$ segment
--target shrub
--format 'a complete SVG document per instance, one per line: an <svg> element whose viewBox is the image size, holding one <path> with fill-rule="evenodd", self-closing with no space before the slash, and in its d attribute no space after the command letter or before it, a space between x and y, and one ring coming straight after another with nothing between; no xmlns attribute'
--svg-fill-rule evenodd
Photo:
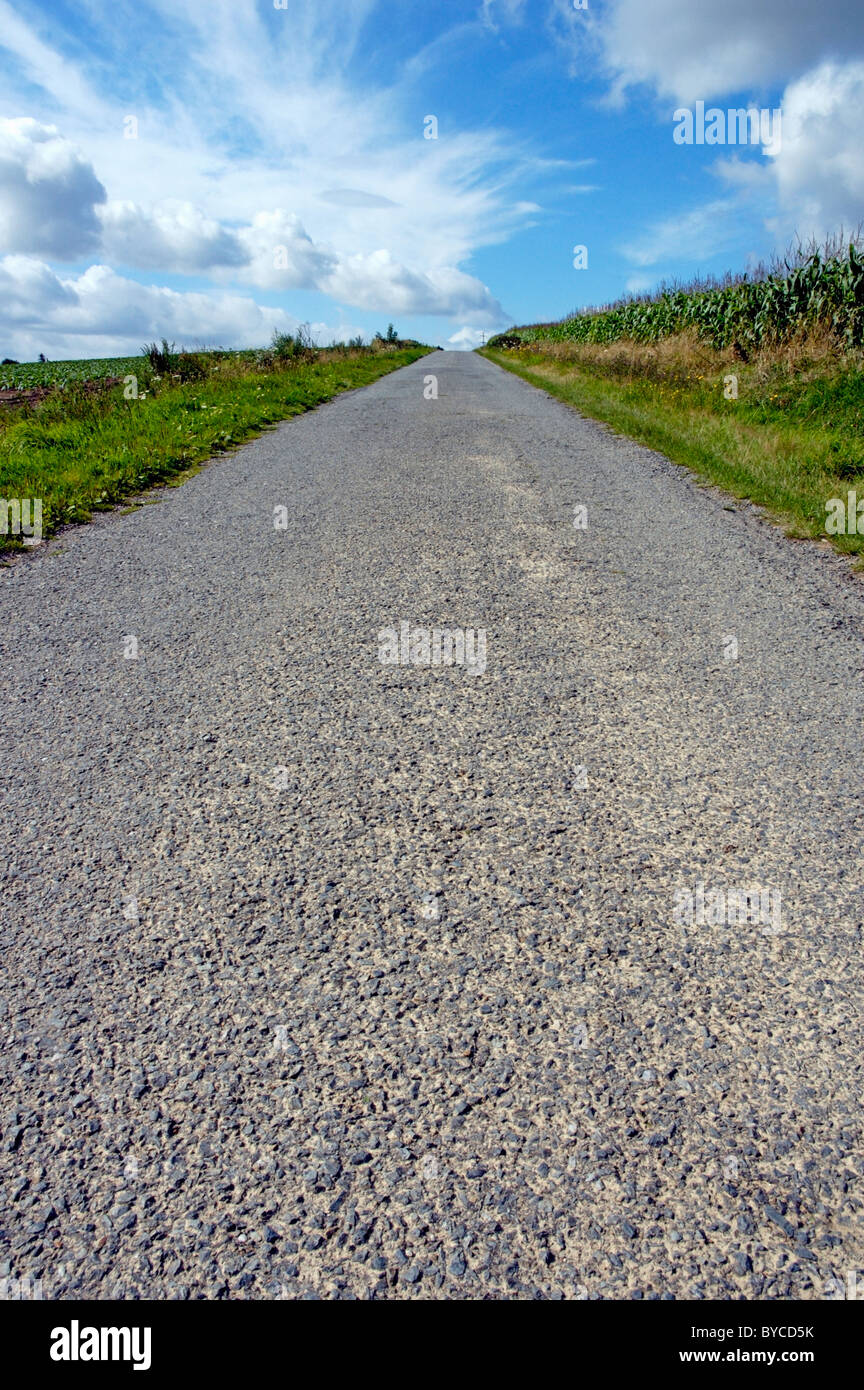
<svg viewBox="0 0 864 1390"><path fill-rule="evenodd" d="M173 370L171 374L182 382L201 380L209 375L210 369L206 359L199 354L182 352L175 358Z"/></svg>
<svg viewBox="0 0 864 1390"><path fill-rule="evenodd" d="M312 339L310 325L306 323L298 326L294 335L274 330L270 351L277 362L284 364L288 362L316 360L317 352Z"/></svg>
<svg viewBox="0 0 864 1390"><path fill-rule="evenodd" d="M148 360L152 371L158 375L166 375L176 369L176 357L174 351L174 344L169 344L167 340L163 337L161 347L155 342L144 346L142 350L143 354Z"/></svg>

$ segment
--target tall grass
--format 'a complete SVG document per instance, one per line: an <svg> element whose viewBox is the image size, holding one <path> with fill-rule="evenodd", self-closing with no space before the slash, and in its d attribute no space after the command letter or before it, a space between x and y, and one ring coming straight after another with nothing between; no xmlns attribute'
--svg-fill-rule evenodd
<svg viewBox="0 0 864 1390"><path fill-rule="evenodd" d="M492 349L552 342L612 343L621 339L650 343L692 329L718 349L733 347L743 361L764 345L781 343L803 332L829 332L837 343L849 349L864 344L864 256L859 236L841 248L833 241L822 247L799 247L781 263L776 262L739 276L727 276L720 282L702 281L686 286L663 286L654 296L630 296L600 309L584 309L556 323L538 324L515 328L490 340Z"/></svg>

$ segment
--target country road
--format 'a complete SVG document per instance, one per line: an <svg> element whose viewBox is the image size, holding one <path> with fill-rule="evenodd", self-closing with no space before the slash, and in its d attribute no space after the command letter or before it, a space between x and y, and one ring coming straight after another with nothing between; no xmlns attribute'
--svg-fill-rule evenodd
<svg viewBox="0 0 864 1390"><path fill-rule="evenodd" d="M863 1264L862 733L864 726L864 588L836 556L796 542L654 453L610 433L472 353L440 352L277 428L129 515L104 515L0 572L5 769L2 781L2 1196L0 1276L41 1278L44 1298L819 1298ZM378 634L401 627L486 632L480 666L381 663Z"/></svg>

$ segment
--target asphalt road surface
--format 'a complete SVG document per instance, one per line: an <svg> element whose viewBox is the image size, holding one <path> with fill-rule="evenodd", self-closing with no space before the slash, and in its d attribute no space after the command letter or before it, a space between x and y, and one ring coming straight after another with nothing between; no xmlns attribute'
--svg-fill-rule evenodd
<svg viewBox="0 0 864 1390"><path fill-rule="evenodd" d="M106 514L0 572L3 708L2 1186L0 1277L41 1279L43 1298L824 1298L862 1267L862 741L864 590L838 557L799 543L647 449L615 436L481 358L441 352L274 430L130 515Z"/></svg>

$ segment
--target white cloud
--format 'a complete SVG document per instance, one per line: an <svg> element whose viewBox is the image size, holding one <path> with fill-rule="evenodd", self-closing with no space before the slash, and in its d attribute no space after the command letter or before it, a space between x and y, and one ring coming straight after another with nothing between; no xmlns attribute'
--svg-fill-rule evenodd
<svg viewBox="0 0 864 1390"><path fill-rule="evenodd" d="M783 144L771 162L779 209L779 226L821 239L844 226L848 231L864 221L864 147L861 136L861 121L864 108L864 61L841 65L826 62L789 86L783 95Z"/></svg>
<svg viewBox="0 0 864 1390"><path fill-rule="evenodd" d="M229 293L182 292L165 287L144 285L120 275L106 265L94 265L81 275L64 279L37 258L11 255L0 260L0 298L3 326L2 354L26 359L44 351L51 358L134 354L145 341L164 336L185 345L259 346L268 341L275 327L289 331L297 328L298 319L280 308L261 305L252 298ZM341 267L345 277L360 277L353 290L365 307L403 313L456 313L458 305L467 304L475 321L497 327L503 320L502 312L483 285L457 271L436 281L412 273L389 261L386 252L359 265ZM312 325L316 341L345 340L363 331L337 313L336 323ZM480 339L478 330L467 328L461 331Z"/></svg>
<svg viewBox="0 0 864 1390"><path fill-rule="evenodd" d="M94 265L80 276L63 280L45 264L32 258L15 256L0 259L0 299L4 312L3 354L21 358L44 351L49 358L135 354L145 341L164 336L186 345L258 346L266 342L275 327L289 331L297 327L297 320L282 310L258 305L253 299L229 294L184 293L161 287L145 286L121 276L105 265Z"/></svg>
<svg viewBox="0 0 864 1390"><path fill-rule="evenodd" d="M453 267L441 266L422 272L404 264L385 249L346 256L316 245L296 215L280 209L257 213L250 226L228 230L190 204L170 201L148 211L131 202L109 204L102 212L105 252L115 263L136 268L199 273L209 270L216 279L234 281L269 290L316 289L352 306L383 312L425 315L473 315L479 323L496 324L503 318L501 307L481 282Z"/></svg>
<svg viewBox="0 0 864 1390"><path fill-rule="evenodd" d="M90 163L54 126L45 126L30 118L0 119L0 253L37 253L68 262L98 248L101 233L96 208L107 196Z"/></svg>
<svg viewBox="0 0 864 1390"><path fill-rule="evenodd" d="M189 202L167 200L148 211L131 201L108 203L102 211L103 249L113 262L130 267L198 273L216 266L240 266L247 262L248 254L238 238Z"/></svg>
<svg viewBox="0 0 864 1390"><path fill-rule="evenodd" d="M243 249L247 264L235 278L262 288L278 289L301 288L320 288L335 266L334 257L314 244L296 215L278 209L256 214L250 227L240 229L237 234L238 243Z"/></svg>
<svg viewBox="0 0 864 1390"><path fill-rule="evenodd" d="M394 207L399 206L392 200L383 196L359 190L347 188L323 190L319 195L320 199L335 206L358 208L375 208Z"/></svg>
<svg viewBox="0 0 864 1390"><path fill-rule="evenodd" d="M49 315L73 312L78 302L74 290L59 279L54 271L43 262L29 257L12 255L0 259L0 301L3 307L3 318L14 324L28 324L35 314L37 320L43 320Z"/></svg>
<svg viewBox="0 0 864 1390"><path fill-rule="evenodd" d="M381 249L370 254L343 257L326 283L327 291L335 298L361 308L399 313L428 314L470 318L476 326L498 326L506 319L502 307L482 282L452 267L434 267L425 272L415 271L396 261L389 251Z"/></svg>
<svg viewBox="0 0 864 1390"><path fill-rule="evenodd" d="M487 334L469 326L464 326L448 338L447 342L458 350L472 350L485 342Z"/></svg>
<svg viewBox="0 0 864 1390"><path fill-rule="evenodd" d="M812 0L726 0L721 7L678 0L613 0L599 30L607 66L621 86L646 82L661 94L687 104L725 94L766 87L799 76L821 60L861 50L864 45L864 9L859 0L831 0L830 4L814 4Z"/></svg>
<svg viewBox="0 0 864 1390"><path fill-rule="evenodd" d="M841 231L854 232L864 221L864 151L860 131L860 114L864 106L864 60L843 64L825 62L790 84L782 95L782 144L763 162L730 156L717 162L714 170L736 193L737 200L756 199L767 214L765 224L779 245L785 245L797 239L823 241Z"/></svg>
<svg viewBox="0 0 864 1390"><path fill-rule="evenodd" d="M502 23L519 25L522 21L527 0L482 0L480 12L480 17L484 25L496 31Z"/></svg>
<svg viewBox="0 0 864 1390"><path fill-rule="evenodd" d="M40 87L39 110L50 114L71 144L76 141L104 184L79 206L86 235L55 237L53 247L22 237L4 249L78 259L88 250L122 269L205 275L219 286L246 285L275 292L309 289L338 296L341 303L384 313L451 314L490 328L501 321L501 308L487 287L459 267L481 246L500 243L537 213L537 205L512 195L517 180L532 164L532 153L503 132L446 130L441 141L423 140L422 108L406 130L405 111L415 105L406 70L391 88L357 88L346 72L376 0L292 0L291 16L225 0L155 0L147 22L132 0L92 10L99 33L99 64L74 63L59 55L67 37L60 21L18 17L0 0L0 45L14 52L15 62L0 67L0 100L21 110L33 109L33 90ZM104 100L91 84L108 69L126 74L123 101ZM137 116L138 139L123 139L125 115ZM519 4L496 5L499 15L518 17Z"/></svg>
<svg viewBox="0 0 864 1390"><path fill-rule="evenodd" d="M688 211L661 220L650 227L642 238L621 248L624 255L633 263L642 266L650 266L667 259L675 259L692 262L706 260L733 241L736 229L732 215L735 209L731 200L716 200Z"/></svg>
<svg viewBox="0 0 864 1390"><path fill-rule="evenodd" d="M75 110L93 126L103 121L108 107L82 77L79 72L54 49L38 37L34 28L23 19L6 0L0 0L0 47L14 55L27 82L37 86L54 96L62 93L62 105L65 110ZM56 21L53 15L48 20L49 24Z"/></svg>
<svg viewBox="0 0 864 1390"><path fill-rule="evenodd" d="M436 264L419 271L382 246L360 251L342 251L314 242L297 214L280 209L255 212L248 224L228 227L188 200L164 199L148 208L131 200L105 201L105 191L87 160L54 128L25 119L2 122L0 135L0 248L13 253L46 254L63 263L96 249L112 264L133 269L195 274L275 291L319 290L351 306L390 313L471 317L477 325L494 326L502 322L502 308L481 282L452 265ZM370 215L388 200L350 189L342 204ZM88 304L96 304L95 279L86 282ZM113 329L93 323L91 331L113 333ZM519 214L535 209L535 204L521 204ZM17 293L32 280L26 276L17 286Z"/></svg>
<svg viewBox="0 0 864 1390"><path fill-rule="evenodd" d="M408 266L381 247L369 253L343 254L315 245L296 216L280 211L256 214L252 227L238 230L237 239L248 253L248 264L231 277L265 289L315 288L350 306L385 313L449 316L471 316L477 325L494 325L502 321L504 310L482 282L451 266L435 266L423 272Z"/></svg>

